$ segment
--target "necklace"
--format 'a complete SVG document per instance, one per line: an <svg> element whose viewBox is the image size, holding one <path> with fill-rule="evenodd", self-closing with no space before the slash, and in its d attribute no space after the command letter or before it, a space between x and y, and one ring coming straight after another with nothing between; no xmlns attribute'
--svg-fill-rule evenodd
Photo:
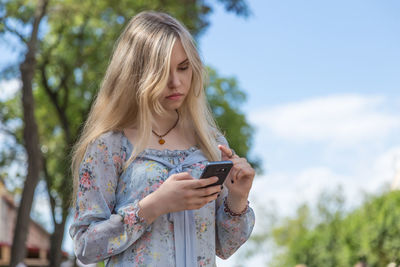
<svg viewBox="0 0 400 267"><path fill-rule="evenodd" d="M178 123L179 119L179 114L177 110L176 109L176 114L177 112L178 117L175 123L174 124L165 134L161 135L157 134L153 129L152 131L156 136L160 138L158 142L159 142L159 144L163 145L165 143L165 139L162 138L167 135L173 128L175 128Z"/></svg>

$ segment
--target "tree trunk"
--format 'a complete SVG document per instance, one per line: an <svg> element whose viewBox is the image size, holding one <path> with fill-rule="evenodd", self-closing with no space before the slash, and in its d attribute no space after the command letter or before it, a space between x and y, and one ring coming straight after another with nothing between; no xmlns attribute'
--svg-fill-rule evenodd
<svg viewBox="0 0 400 267"><path fill-rule="evenodd" d="M62 257L62 245L64 233L65 228L66 216L63 216L62 222L59 224L60 223L55 224L54 231L54 232L51 236L50 260L50 265L48 266L57 267L61 265Z"/></svg>
<svg viewBox="0 0 400 267"><path fill-rule="evenodd" d="M46 12L48 0L39 0L35 12L32 30L31 37L27 45L27 51L24 62L20 66L22 85L22 100L24 119L24 143L27 152L28 166L27 176L24 185L22 196L18 210L12 246L10 266L13 267L24 260L26 252L26 244L25 246L30 219L30 213L32 205L34 193L39 177L41 166L41 152L39 146L39 140L38 129L34 115L34 99L32 89L32 84L36 61L35 57L39 26L41 20Z"/></svg>
<svg viewBox="0 0 400 267"><path fill-rule="evenodd" d="M66 221L68 214L69 210L68 209L69 205L64 203L68 203L68 201L61 198L63 202L61 206L62 209L61 216L62 214L61 223L58 223L56 219L56 210L61 207L56 205L57 201L51 193L51 189L53 185L52 182L53 180L48 171L48 165L46 157L43 154L42 161L42 167L44 175L45 180L47 184L47 190L49 198L52 214L53 223L54 227L54 231L51 235L50 240L50 254L49 259L50 263L49 266L56 267L60 267L62 260L62 245L65 228ZM66 188L66 184L61 187ZM69 190L66 191L69 192Z"/></svg>

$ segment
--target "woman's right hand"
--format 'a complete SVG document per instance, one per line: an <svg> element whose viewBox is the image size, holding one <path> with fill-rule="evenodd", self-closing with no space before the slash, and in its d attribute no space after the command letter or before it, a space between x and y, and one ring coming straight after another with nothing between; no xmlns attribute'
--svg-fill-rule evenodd
<svg viewBox="0 0 400 267"><path fill-rule="evenodd" d="M205 187L219 181L216 176L204 179L196 179L187 172L182 172L184 173L173 174L153 193L155 198L160 206L162 214L184 210L189 210L198 209L210 202L217 199L218 196L222 189L221 185Z"/></svg>
<svg viewBox="0 0 400 267"><path fill-rule="evenodd" d="M221 185L210 186L206 188L204 187L219 181L216 176L204 179L196 179L187 172L174 174L167 178L165 182L155 191L139 201L140 209L138 215L146 220L146 222L150 224L158 217L164 214L177 211L198 209L210 202L217 199L222 189Z"/></svg>

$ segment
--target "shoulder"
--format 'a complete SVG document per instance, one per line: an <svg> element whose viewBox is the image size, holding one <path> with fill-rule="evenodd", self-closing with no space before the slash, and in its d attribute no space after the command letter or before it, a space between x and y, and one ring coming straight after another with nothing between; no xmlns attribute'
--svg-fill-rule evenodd
<svg viewBox="0 0 400 267"><path fill-rule="evenodd" d="M115 143L121 143L123 135L121 131L113 130L105 132L98 136L95 140L98 140L112 144Z"/></svg>
<svg viewBox="0 0 400 267"><path fill-rule="evenodd" d="M93 140L92 139L91 145L96 147L101 148L112 154L119 154L125 150L127 150L123 148L125 147L123 141L123 133L119 131L113 130L112 131L108 131L101 134Z"/></svg>
<svg viewBox="0 0 400 267"><path fill-rule="evenodd" d="M218 144L227 146L228 148L229 146L229 144L225 136L222 133L216 137L216 140Z"/></svg>
<svg viewBox="0 0 400 267"><path fill-rule="evenodd" d="M224 145L229 147L229 144L225 136L219 129L212 127L211 129L211 133L212 132L215 139L217 143L217 144Z"/></svg>
<svg viewBox="0 0 400 267"><path fill-rule="evenodd" d="M125 143L124 145L123 133L119 131L109 131L100 135L96 138L90 143L88 148L89 152L89 155L100 160L100 162L113 165L118 173L120 173L122 166L125 161L127 157L127 151Z"/></svg>

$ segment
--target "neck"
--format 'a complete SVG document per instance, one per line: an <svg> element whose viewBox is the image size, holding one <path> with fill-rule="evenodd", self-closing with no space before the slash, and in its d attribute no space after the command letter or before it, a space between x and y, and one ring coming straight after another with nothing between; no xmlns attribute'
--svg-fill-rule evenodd
<svg viewBox="0 0 400 267"><path fill-rule="evenodd" d="M152 126L153 130L160 134L162 134L171 128L175 123L178 117L177 111L173 110L165 114L160 115L156 114L153 114L153 122Z"/></svg>

